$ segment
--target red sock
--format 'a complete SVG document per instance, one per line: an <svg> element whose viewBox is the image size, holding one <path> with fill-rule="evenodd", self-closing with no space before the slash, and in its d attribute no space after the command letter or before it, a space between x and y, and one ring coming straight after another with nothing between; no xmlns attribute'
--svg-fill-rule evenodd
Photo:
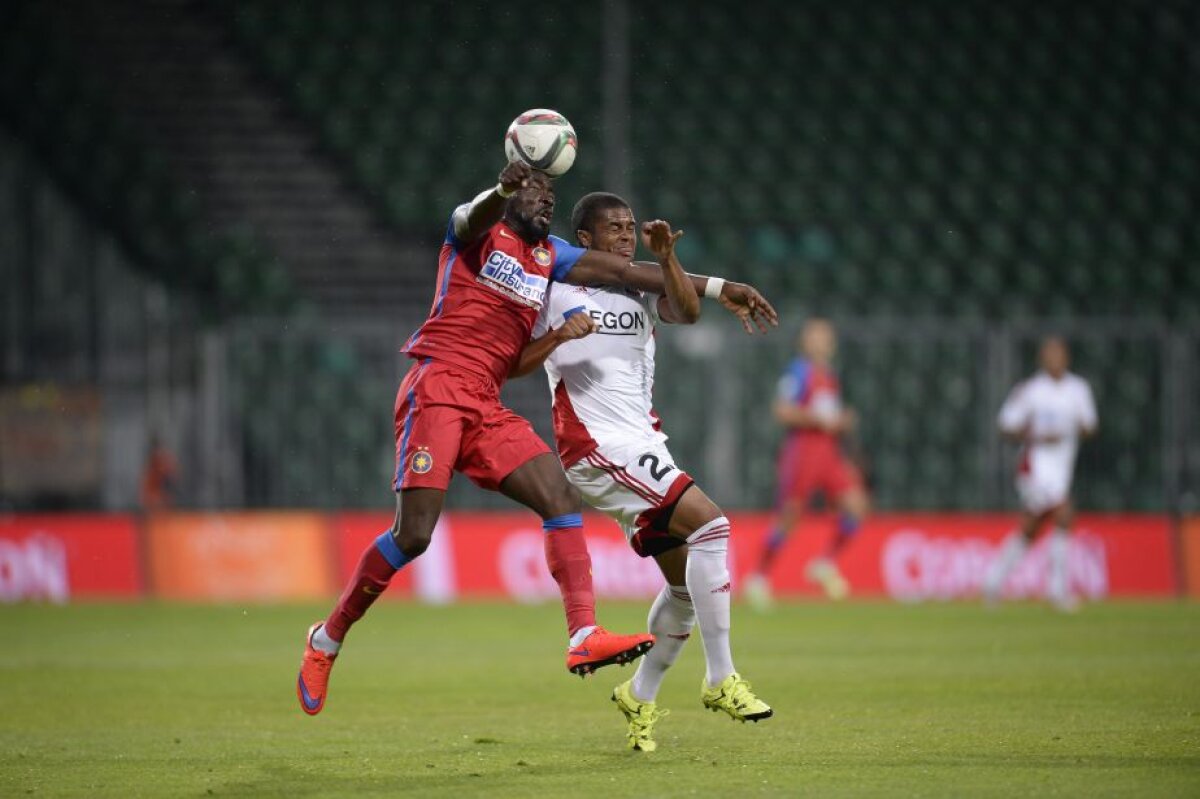
<svg viewBox="0 0 1200 799"><path fill-rule="evenodd" d="M582 527L565 527L547 530L545 534L545 556L548 567L559 587L567 620L568 632L572 635L581 628L596 625L595 612L595 600L592 581L591 562Z"/></svg>
<svg viewBox="0 0 1200 799"><path fill-rule="evenodd" d="M367 610L386 589L397 569L388 562L374 542L365 550L352 577L324 625L326 634L334 641L342 642L349 628L363 616Z"/></svg>

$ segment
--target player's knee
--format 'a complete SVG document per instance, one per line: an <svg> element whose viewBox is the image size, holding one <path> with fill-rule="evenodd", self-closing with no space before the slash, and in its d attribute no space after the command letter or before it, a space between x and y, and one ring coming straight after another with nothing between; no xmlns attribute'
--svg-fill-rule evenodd
<svg viewBox="0 0 1200 799"><path fill-rule="evenodd" d="M728 542L731 532L731 526L728 518L722 515L715 518L699 527L687 537L689 555L696 553L707 553L725 555L728 549Z"/></svg>
<svg viewBox="0 0 1200 799"><path fill-rule="evenodd" d="M843 513L854 517L860 522L866 517L869 511L869 500L865 492L856 489L847 495L843 504Z"/></svg>
<svg viewBox="0 0 1200 799"><path fill-rule="evenodd" d="M435 516L430 519L422 519L402 520L393 532L398 546L403 554L410 559L418 557L426 551L430 545L437 517Z"/></svg>

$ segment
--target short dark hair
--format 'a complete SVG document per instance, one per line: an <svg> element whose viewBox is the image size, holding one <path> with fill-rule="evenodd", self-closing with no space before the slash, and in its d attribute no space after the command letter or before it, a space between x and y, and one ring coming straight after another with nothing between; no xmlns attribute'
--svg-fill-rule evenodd
<svg viewBox="0 0 1200 799"><path fill-rule="evenodd" d="M601 211L616 208L630 208L629 203L619 196L608 192L594 192L586 195L579 200L574 207L571 217L572 231L585 230L592 233L596 214Z"/></svg>

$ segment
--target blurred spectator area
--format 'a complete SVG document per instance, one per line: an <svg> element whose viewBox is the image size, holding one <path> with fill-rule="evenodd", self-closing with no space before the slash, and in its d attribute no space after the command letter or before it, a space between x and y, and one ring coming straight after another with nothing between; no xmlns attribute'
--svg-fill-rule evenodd
<svg viewBox="0 0 1200 799"><path fill-rule="evenodd" d="M603 187L627 193L641 218L664 217L688 231L680 250L689 269L753 281L785 311L785 330L765 340L747 340L711 305L700 328L662 332L657 401L678 458L728 506L768 504L778 432L764 414L801 317L822 312L839 321L846 399L860 411L879 504L891 508L1004 507L1012 455L993 435L992 416L1009 385L1029 370L1034 341L1049 328L1066 332L1101 404L1102 435L1083 449L1078 490L1085 507L1147 509L1198 502L1200 453L1200 5L1186 0L965 4L945 0L650 4L606 0L528 10L477 2L292 3L279 0L68 0L53 4L16 0L0 25L0 384L9 396L31 398L30 386L99 397L96 484L67 503L132 506L150 429L178 456L180 505L354 506L389 503L392 393L406 365L396 349L429 307L436 255L450 209L491 182L501 165L501 131L525 107L553 106L574 121L582 146L576 167L559 181L558 234L578 196ZM539 376L509 386L507 397L547 435L545 384ZM482 506L501 501L455 488L455 504Z"/></svg>

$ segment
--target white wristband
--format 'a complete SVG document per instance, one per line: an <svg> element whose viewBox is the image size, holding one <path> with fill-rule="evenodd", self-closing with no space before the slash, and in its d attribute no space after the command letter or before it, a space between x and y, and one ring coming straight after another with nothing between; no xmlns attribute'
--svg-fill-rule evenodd
<svg viewBox="0 0 1200 799"><path fill-rule="evenodd" d="M726 280L722 278L714 277L708 277L704 292L705 297L711 299L718 299L725 284Z"/></svg>
<svg viewBox="0 0 1200 799"><path fill-rule="evenodd" d="M495 190L498 195L502 198L506 199L512 196L516 192L512 191L506 191L503 186L503 184L498 182Z"/></svg>

